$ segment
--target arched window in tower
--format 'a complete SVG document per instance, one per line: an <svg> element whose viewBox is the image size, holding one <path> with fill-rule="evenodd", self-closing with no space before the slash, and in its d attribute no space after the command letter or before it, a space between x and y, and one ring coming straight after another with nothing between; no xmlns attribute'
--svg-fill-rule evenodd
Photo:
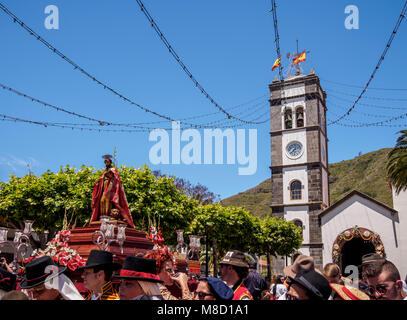
<svg viewBox="0 0 407 320"><path fill-rule="evenodd" d="M304 111L303 107L297 107L296 110L296 127L303 127L304 125Z"/></svg>
<svg viewBox="0 0 407 320"><path fill-rule="evenodd" d="M296 219L292 221L296 226L301 228L301 235L303 232L303 222L301 220L297 219Z"/></svg>
<svg viewBox="0 0 407 320"><path fill-rule="evenodd" d="M288 108L287 108L284 113L284 117L285 129L291 129L292 127L293 122L292 121L292 110Z"/></svg>
<svg viewBox="0 0 407 320"><path fill-rule="evenodd" d="M290 196L291 200L301 200L302 198L302 185L300 181L298 180L294 180L290 185Z"/></svg>

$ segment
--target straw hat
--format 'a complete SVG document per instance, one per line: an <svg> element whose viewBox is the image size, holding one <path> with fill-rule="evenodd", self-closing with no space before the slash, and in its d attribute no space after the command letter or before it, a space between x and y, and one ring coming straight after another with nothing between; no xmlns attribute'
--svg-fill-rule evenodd
<svg viewBox="0 0 407 320"><path fill-rule="evenodd" d="M332 283L330 283L331 288L344 300L370 300L369 296L362 291L356 288L349 286Z"/></svg>

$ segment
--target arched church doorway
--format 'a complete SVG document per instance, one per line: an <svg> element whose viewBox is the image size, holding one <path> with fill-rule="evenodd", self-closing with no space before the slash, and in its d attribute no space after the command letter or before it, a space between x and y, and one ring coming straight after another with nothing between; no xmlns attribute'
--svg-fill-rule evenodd
<svg viewBox="0 0 407 320"><path fill-rule="evenodd" d="M364 254L375 252L384 257L385 257L385 249L381 240L380 235L368 229L362 227L354 226L354 227L347 229L338 235L332 247L332 261L341 267L342 273L346 276L345 269L347 265L361 266L361 259Z"/></svg>
<svg viewBox="0 0 407 320"><path fill-rule="evenodd" d="M374 245L370 241L366 241L361 238L353 238L351 241L345 242L342 248L341 253L341 264L340 266L342 271L345 276L349 275L345 272L346 266L351 265L357 266L357 267L361 265L363 255L376 252Z"/></svg>

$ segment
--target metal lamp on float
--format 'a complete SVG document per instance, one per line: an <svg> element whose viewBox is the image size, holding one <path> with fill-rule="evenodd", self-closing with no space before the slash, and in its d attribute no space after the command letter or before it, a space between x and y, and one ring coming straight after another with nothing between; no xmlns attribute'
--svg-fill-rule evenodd
<svg viewBox="0 0 407 320"><path fill-rule="evenodd" d="M117 223L111 220L110 216L101 216L101 222L100 229L93 232L92 237L92 242L97 245L100 250L108 251L112 242L116 242L120 245L121 254L123 254L123 245L126 238L125 229L126 231L126 225L117 225ZM115 230L116 226L118 231L115 238Z"/></svg>
<svg viewBox="0 0 407 320"><path fill-rule="evenodd" d="M8 234L9 228L0 227L0 245L5 245L7 244L13 247L13 258L12 269L15 274L19 267L18 265L19 257L22 259L26 258L27 254L31 248L30 237L33 231L32 224L33 226L34 221L30 220L25 220L25 225L23 231L16 230L13 241L8 241Z"/></svg>

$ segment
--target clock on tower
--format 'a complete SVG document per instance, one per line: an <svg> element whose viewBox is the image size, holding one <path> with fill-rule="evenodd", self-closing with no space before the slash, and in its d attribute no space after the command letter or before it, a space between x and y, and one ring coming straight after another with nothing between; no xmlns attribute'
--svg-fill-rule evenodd
<svg viewBox="0 0 407 320"><path fill-rule="evenodd" d="M314 74L305 75L297 74L296 76L280 81L276 79L269 87L270 91L271 127L270 135L271 139L271 150L272 212L274 216L278 216L301 226L303 230L303 244L299 251L303 254L312 256L315 262L315 266L322 269L322 239L318 216L323 207L329 206L329 194L327 158L326 107L326 94L321 88L319 78ZM278 258L273 263L274 272L281 272L285 265L291 264L291 260Z"/></svg>

